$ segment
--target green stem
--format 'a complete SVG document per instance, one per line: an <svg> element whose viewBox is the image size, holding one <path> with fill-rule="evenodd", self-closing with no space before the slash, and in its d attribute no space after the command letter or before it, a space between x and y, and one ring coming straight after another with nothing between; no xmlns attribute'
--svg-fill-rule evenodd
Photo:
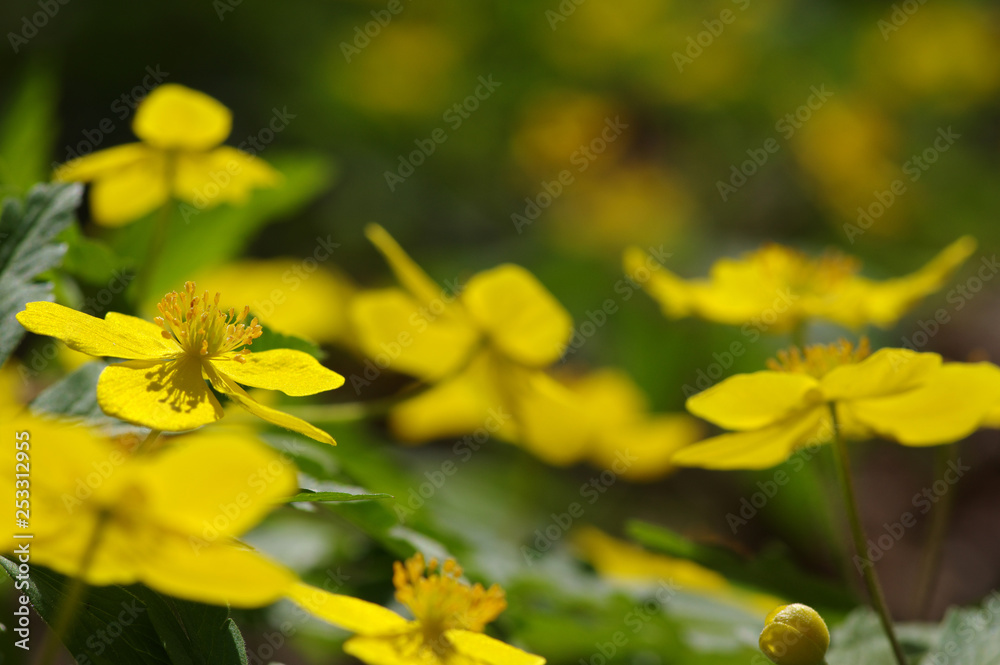
<svg viewBox="0 0 1000 665"><path fill-rule="evenodd" d="M148 453L162 432L161 430L151 429L147 437L133 450L133 455L138 455Z"/></svg>
<svg viewBox="0 0 1000 665"><path fill-rule="evenodd" d="M953 503L953 491L947 491L932 508L932 521L921 564L917 587L914 596L914 608L918 619L926 614L942 558L944 542ZM958 458L958 444L940 446L936 452L936 478L942 477L948 469Z"/></svg>
<svg viewBox="0 0 1000 665"><path fill-rule="evenodd" d="M95 523L94 528L83 555L78 573L72 578L65 599L59 609L55 619L52 624L52 629L47 635L38 661L39 665L51 665L56 657L59 644L64 644L87 590L85 577L91 566L96 555L100 539L109 516L107 513L101 512Z"/></svg>
<svg viewBox="0 0 1000 665"><path fill-rule="evenodd" d="M142 265L135 282L134 301L137 306L141 307L147 296L166 241L171 219L177 203L171 195L160 209L152 231L149 244Z"/></svg>
<svg viewBox="0 0 1000 665"><path fill-rule="evenodd" d="M867 560L865 545L867 540L861 520L851 471L847 445L840 433L836 417L835 408L831 407L834 428L833 442L839 482L847 510L847 514L852 532L852 538L858 560L863 562L862 571L871 602L879 617L884 631L890 643L898 665L908 665L905 656L895 633L892 620L886 604L883 592L874 569L874 564Z"/></svg>

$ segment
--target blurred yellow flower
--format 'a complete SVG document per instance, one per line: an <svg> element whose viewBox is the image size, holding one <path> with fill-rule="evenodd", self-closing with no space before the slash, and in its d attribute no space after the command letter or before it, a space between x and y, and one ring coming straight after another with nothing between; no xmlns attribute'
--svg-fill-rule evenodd
<svg viewBox="0 0 1000 665"><path fill-rule="evenodd" d="M271 186L278 182L280 175L262 159L238 149L220 145L231 132L232 120L230 111L212 97L177 84L164 84L153 90L137 107L132 130L143 141L102 150L70 161L57 169L53 177L58 181L93 182L91 202L94 221L107 226L119 226L135 220L164 205L172 196L201 208L211 207L221 203L243 203L253 188Z"/></svg>
<svg viewBox="0 0 1000 665"><path fill-rule="evenodd" d="M79 426L67 426L32 418L16 425L28 434L18 434L31 463L30 561L82 579L91 585L132 584L139 582L168 595L212 604L256 607L270 604L283 596L297 579L293 573L234 540L254 526L284 497L292 495L298 488L295 468L270 449L243 437L199 434L176 439L155 455L131 456L127 450ZM16 491L26 486L16 483L14 453L5 457L0 487L13 506ZM2 547L8 553L26 541L6 535ZM238 504L238 509L227 511L223 507Z"/></svg>
<svg viewBox="0 0 1000 665"><path fill-rule="evenodd" d="M366 232L385 257L405 290L393 288L360 293L351 304L351 319L360 348L381 367L411 374L433 385L429 389L395 407L390 414L390 426L403 441L420 442L443 436L464 434L485 427L502 438L519 443L552 464L567 464L577 459L589 436L570 392L542 370L560 357L571 335L571 318L553 296L523 267L507 264L473 275L459 292L442 290L381 227L372 224Z"/></svg>
<svg viewBox="0 0 1000 665"><path fill-rule="evenodd" d="M483 629L507 607L503 591L496 585L486 590L480 583L472 586L461 580L463 570L452 560L446 561L437 573L438 563L432 559L427 567L420 553L403 563L395 562L393 578L397 600L412 612L415 620L409 620L381 606L348 596L332 594L304 584L294 585L289 598L317 617L355 633L344 645L345 652L371 665L544 665L546 659L525 652L483 634Z"/></svg>
<svg viewBox="0 0 1000 665"><path fill-rule="evenodd" d="M102 320L50 302L31 302L16 318L29 331L56 337L75 350L97 357L124 358L127 362L111 365L102 371L97 387L97 400L105 413L142 426L164 431L183 431L204 425L223 417L223 409L204 381L261 419L333 445L333 437L304 421L254 401L239 384L302 396L336 388L343 384L343 377L323 367L312 356L300 351L280 349L251 353L248 347L262 332L256 320L244 324L249 308L240 313L219 307L220 294L211 299L207 291L199 297L194 283L188 281L184 292L167 294L158 306L161 315L154 323L110 311Z"/></svg>
<svg viewBox="0 0 1000 665"><path fill-rule="evenodd" d="M764 594L745 591L729 583L723 575L690 561L650 552L634 544L616 539L594 527L586 526L573 531L572 542L581 555L601 576L627 584L646 584L660 582L669 582L685 592L703 594L750 610L763 616L776 604L781 602L778 598Z"/></svg>
<svg viewBox="0 0 1000 665"><path fill-rule="evenodd" d="M835 344L810 346L801 353L796 347L771 361L769 370L731 377L687 400L688 411L735 433L720 435L682 449L671 459L677 465L720 469L763 469L782 463L800 447L831 442L836 422L842 436L859 439L877 435L914 447L949 443L962 439L983 425L1000 400L1000 368L989 363L943 363L939 354L919 353L904 349L882 349L871 355L865 340L856 348L844 341Z"/></svg>
<svg viewBox="0 0 1000 665"><path fill-rule="evenodd" d="M751 325L762 331L782 332L791 330L813 319L827 320L854 329L872 324L884 328L891 326L925 296L940 289L948 278L974 252L976 241L964 235L944 249L921 269L904 277L879 282L858 276L860 264L855 258L832 251L817 258L811 258L796 250L776 244L767 245L739 259L720 258L712 267L708 279L683 280L666 269L648 273L646 253L637 248L627 249L624 259L625 270L643 285L670 318L681 318L694 315L712 321L734 325Z"/></svg>
<svg viewBox="0 0 1000 665"><path fill-rule="evenodd" d="M584 453L591 462L600 467L614 470L619 476L632 481L648 481L661 477L674 469L670 459L678 449L695 442L702 436L704 430L698 421L686 414L649 414L646 396L625 372L615 369L601 369L566 382L579 401L581 412L588 416L591 445Z"/></svg>
<svg viewBox="0 0 1000 665"><path fill-rule="evenodd" d="M212 284L231 301L248 303L252 315L270 329L283 334L298 336L315 342L347 345L349 341L347 312L349 300L353 297L355 288L348 278L340 273L299 259L244 260L201 271L193 281Z"/></svg>

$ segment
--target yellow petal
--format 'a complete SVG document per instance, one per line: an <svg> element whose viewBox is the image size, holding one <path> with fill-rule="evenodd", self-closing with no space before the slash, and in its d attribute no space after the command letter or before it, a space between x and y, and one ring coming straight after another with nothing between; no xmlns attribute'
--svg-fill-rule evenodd
<svg viewBox="0 0 1000 665"><path fill-rule="evenodd" d="M521 650L481 633L463 630L449 630L444 634L447 639L458 652L477 662L487 663L491 665L544 665L547 661L541 657Z"/></svg>
<svg viewBox="0 0 1000 665"><path fill-rule="evenodd" d="M673 463L679 466L699 467L710 469L765 469L779 464L787 459L798 448L827 442L832 432L828 409L823 405L802 412L768 427L757 430L717 436L681 449L672 458Z"/></svg>
<svg viewBox="0 0 1000 665"><path fill-rule="evenodd" d="M150 158L138 161L128 166L103 175L95 180L90 193L92 214L97 223L107 226L120 226L136 220L166 204L169 196L167 181L166 164L162 155L154 155Z"/></svg>
<svg viewBox="0 0 1000 665"><path fill-rule="evenodd" d="M38 334L52 336L65 342L70 348L95 357L111 357L135 360L163 359L175 356L182 350L174 341L164 339L160 334L161 329L148 321L116 313L108 313L103 320L54 303L41 301L27 303L26 309L17 315L17 320L28 330Z"/></svg>
<svg viewBox="0 0 1000 665"><path fill-rule="evenodd" d="M163 84L152 91L141 103L136 111L133 126L134 133L147 144L166 150L205 151L223 142L230 133L232 121L231 112L215 99L205 94L178 84Z"/></svg>
<svg viewBox="0 0 1000 665"><path fill-rule="evenodd" d="M98 403L105 413L136 424L163 431L182 431L196 428L222 418L223 411L218 401L208 388L202 374L202 366L199 360L183 357L176 360L163 362L133 361L109 366L101 373L97 388Z"/></svg>
<svg viewBox="0 0 1000 665"><path fill-rule="evenodd" d="M390 413L389 424L395 436L406 442L417 443L447 436L456 436L473 432L489 426L491 434L510 430L512 418L504 409L494 386L489 360L486 354L481 354L470 363L468 368L454 377L441 382L396 406Z"/></svg>
<svg viewBox="0 0 1000 665"><path fill-rule="evenodd" d="M238 435L221 433L214 429L179 438L143 467L144 487L148 494L150 512L158 523L166 525L180 533L191 534L210 542L226 536L239 536L258 523L283 498L294 494L298 487L296 468L289 458L280 455L269 447Z"/></svg>
<svg viewBox="0 0 1000 665"><path fill-rule="evenodd" d="M419 628L416 628L407 635L371 636L356 636L346 641L343 646L344 652L369 665L479 665L460 655L451 653L448 660L441 658L425 643L419 632Z"/></svg>
<svg viewBox="0 0 1000 665"><path fill-rule="evenodd" d="M950 363L933 372L920 387L895 395L873 399L856 400L846 405L853 417L867 425L880 434L908 445L930 445L953 442L964 438L979 428L1000 400L1000 368L988 363L967 364L961 363Z"/></svg>
<svg viewBox="0 0 1000 665"><path fill-rule="evenodd" d="M348 596L330 593L326 591L300 582L293 585L288 592L288 598L316 617L352 632L363 635L380 635L405 631L413 624L394 612L379 605Z"/></svg>
<svg viewBox="0 0 1000 665"><path fill-rule="evenodd" d="M437 380L456 371L466 362L478 337L477 331L462 320L433 315L414 298L399 289L385 289L360 293L351 303L350 318L354 328L358 344L368 357L381 369L389 369L432 381Z"/></svg>
<svg viewBox="0 0 1000 665"><path fill-rule="evenodd" d="M858 311L863 311L867 320L863 323L871 322L883 328L891 326L918 302L928 295L941 289L949 278L968 258L974 252L977 245L975 239L969 236L963 236L944 249L922 268L911 274L900 278L879 282L859 278L851 286L853 292L857 297L857 301L848 304Z"/></svg>
<svg viewBox="0 0 1000 665"><path fill-rule="evenodd" d="M326 432L299 418L261 404L248 395L240 386L226 376L219 373L209 366L206 372L214 387L221 392L225 393L229 398L254 415L268 422L299 433L321 442L336 445L335 440Z"/></svg>
<svg viewBox="0 0 1000 665"><path fill-rule="evenodd" d="M249 608L266 606L284 597L298 580L292 572L255 551L238 544L221 543L207 544L198 540L176 536L164 537L148 557L139 563L141 580L151 588L171 596L210 604Z"/></svg>
<svg viewBox="0 0 1000 665"><path fill-rule="evenodd" d="M563 466L581 461L587 454L593 441L594 431L590 418L572 392L541 371L499 366L497 370L498 380L502 382L501 394L505 394L513 417L517 443L548 464Z"/></svg>
<svg viewBox="0 0 1000 665"><path fill-rule="evenodd" d="M154 151L143 143L132 143L97 151L90 154L72 160L60 166L54 171L53 179L60 182L87 182L114 174L118 170L134 166L138 163L153 159L155 155Z"/></svg>
<svg viewBox="0 0 1000 665"><path fill-rule="evenodd" d="M205 270L191 280L197 283L211 285L212 290L222 293L230 302L249 304L252 313L262 324L280 333L302 337L313 341L345 344L350 343L347 315L349 300L354 296L355 288L348 278L333 270L310 263L311 259L280 258L267 260L244 260ZM328 246L315 256L330 258Z"/></svg>
<svg viewBox="0 0 1000 665"><path fill-rule="evenodd" d="M201 208L209 208L221 203L244 203L254 189L273 186L280 182L281 175L264 160L234 148L223 146L204 153L182 153L176 156L174 179L174 195Z"/></svg>
<svg viewBox="0 0 1000 665"><path fill-rule="evenodd" d="M299 396L310 395L338 388L344 384L344 377L324 367L312 356L304 352L290 349L276 349L253 353L244 357L246 362L237 362L232 355L210 361L216 370L243 385L271 390L279 390L290 396Z"/></svg>
<svg viewBox="0 0 1000 665"><path fill-rule="evenodd" d="M756 373L736 375L688 399L685 406L691 413L727 429L736 430L753 430L772 424L786 417L789 413L806 405L806 397L809 392L815 390L819 384L813 377L803 374L768 371L761 371Z"/></svg>
<svg viewBox="0 0 1000 665"><path fill-rule="evenodd" d="M890 349L880 350L858 363L835 367L820 380L821 391L826 399L848 401L872 397L886 396L909 390L923 383L926 377L941 366L941 357L933 353L919 353L905 349Z"/></svg>
<svg viewBox="0 0 1000 665"><path fill-rule="evenodd" d="M619 476L633 482L644 482L660 478L675 468L672 458L676 451L697 441L704 435L704 428L697 420L682 414L666 414L649 417L632 424L610 428L599 436L590 457L593 462L603 468L612 470Z"/></svg>
<svg viewBox="0 0 1000 665"><path fill-rule="evenodd" d="M661 307L664 314L671 318L682 318L693 314L692 292L686 281L682 279L653 260L647 252L637 247L630 247L624 252L624 271L634 282L642 287Z"/></svg>
<svg viewBox="0 0 1000 665"><path fill-rule="evenodd" d="M487 334L492 342L514 361L527 366L542 367L549 365L560 357L572 333L572 320L568 313L532 274L520 266L507 264L477 274L471 278L462 294L462 301L470 315Z"/></svg>
<svg viewBox="0 0 1000 665"><path fill-rule="evenodd" d="M376 224L370 224L365 228L365 233L368 238L377 248L386 260L401 285L407 290L424 306L434 306L449 309L455 309L448 306L456 294L446 294L406 253L384 228Z"/></svg>

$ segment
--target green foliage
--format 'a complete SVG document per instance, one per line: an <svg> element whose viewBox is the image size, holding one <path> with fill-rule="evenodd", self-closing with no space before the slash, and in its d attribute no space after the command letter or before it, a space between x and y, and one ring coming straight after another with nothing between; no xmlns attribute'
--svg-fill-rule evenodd
<svg viewBox="0 0 1000 665"><path fill-rule="evenodd" d="M78 185L38 185L31 190L24 202L11 199L4 201L0 225L0 365L4 362L25 334L25 330L15 319L16 313L24 309L26 302L52 300L52 287L50 283L36 281L42 273L59 265L66 251L66 245L54 240L73 220L73 214L80 201L82 188Z"/></svg>
<svg viewBox="0 0 1000 665"><path fill-rule="evenodd" d="M8 99L0 125L0 184L4 193L22 195L35 183L47 180L50 168L50 157L56 134L55 112L57 99L57 81L51 70L36 64L25 71L17 87Z"/></svg>

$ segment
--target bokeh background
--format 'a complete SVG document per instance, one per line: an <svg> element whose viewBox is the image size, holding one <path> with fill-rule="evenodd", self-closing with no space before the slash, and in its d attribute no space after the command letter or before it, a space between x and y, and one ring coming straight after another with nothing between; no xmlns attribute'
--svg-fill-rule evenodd
<svg viewBox="0 0 1000 665"><path fill-rule="evenodd" d="M1000 15L992 2L908 2L587 0L494 3L336 0L326 1L179 0L156 3L69 0L38 26L43 3L15 0L0 5L5 45L0 50L0 183L6 196L21 193L69 157L133 140L129 127L134 104L156 80L183 84L213 95L235 112L231 146L256 136L263 157L285 173L283 192L261 200L266 212L204 239L190 226L189 269L209 269L223 257L309 257L322 237L338 244L330 265L362 286L388 285L391 276L361 231L369 221L383 224L438 280L460 279L507 260L530 268L581 324L610 297L620 307L563 361L569 371L615 365L629 372L659 411L682 411L685 392L733 341L748 341L738 329L693 320L667 321L647 295L620 291L622 249L630 244L664 248L669 268L684 276L704 275L712 261L776 241L816 253L830 246L862 258L866 275L884 278L913 270L958 235L974 234L981 247L953 282L963 286L998 244L1000 209ZM512 600L502 630L553 663L592 662L596 644L619 628L638 596L603 584L573 557L567 538L530 566L520 553L596 472L586 466L554 470L506 443L492 442L402 527L448 546L477 578L506 584ZM725 517L774 474L681 472L651 484L615 483L581 520L621 537L631 519L645 519L752 562L765 551L773 568L788 566L835 586L855 576L839 563L845 535L826 453L734 535ZM971 467L956 492L937 585L927 608L915 608L912 595L928 524L909 532L878 564L893 612L903 619L937 619L952 604L972 604L1000 584L1000 442L991 430L962 443L959 457ZM267 523L255 541L315 575L339 568L350 576L344 591L384 601L394 551L358 524L373 518L364 507L337 507L319 521L281 512ZM952 319L921 347L955 359L1000 358L1000 284L988 281L972 298L949 298L948 286L889 331L870 331L874 345L904 346L940 306ZM376 418L335 428L340 445L330 460L367 488L403 496L451 455L452 441L420 448L400 448ZM660 615L618 654L619 663L746 662L751 651L727 650L724 610L694 605ZM912 506L912 496L934 482L933 452L871 443L855 453L868 529L875 536ZM310 624L283 640L272 659L286 664L347 662L335 645L344 635ZM267 642L284 609L248 613L241 622L252 649ZM755 370L789 339L763 336L726 373ZM387 374L356 395L345 388L336 400L375 400L395 394L407 380ZM346 375L364 370L359 358L332 347L328 364ZM833 340L845 331L815 325L808 333L816 341ZM302 306L335 312L340 302L319 300ZM217 242L225 251L201 252L204 243ZM693 632L711 648L690 647ZM906 191L889 195L896 180Z"/></svg>

